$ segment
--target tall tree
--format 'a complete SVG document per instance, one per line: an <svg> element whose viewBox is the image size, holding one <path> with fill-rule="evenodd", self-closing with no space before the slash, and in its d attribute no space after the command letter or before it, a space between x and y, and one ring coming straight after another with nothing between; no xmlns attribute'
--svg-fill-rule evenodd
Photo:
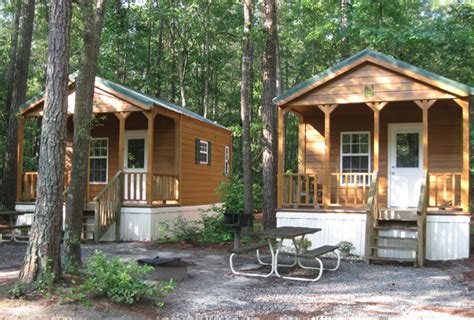
<svg viewBox="0 0 474 320"><path fill-rule="evenodd" d="M263 166L262 170L263 178L263 209L264 227L269 228L275 226L276 222L276 199L277 193L276 168L277 155L276 148L277 145L276 140L276 109L272 101L276 94L277 44L276 4L275 0L263 0L263 19L265 34L265 45L263 59L263 81L262 104L263 137L262 148L263 152L262 156Z"/></svg>
<svg viewBox="0 0 474 320"><path fill-rule="evenodd" d="M35 0L22 0L22 3L17 6L18 13L20 17L18 38L13 37L12 42L17 41L18 48L15 57L12 88L11 101L8 113L8 118L6 144L3 168L3 174L0 198L4 206L8 208L13 209L15 205L17 185L16 175L18 168L17 159L18 127L18 121L17 116L19 105L25 101L27 89L28 70L31 52L31 47L35 7Z"/></svg>
<svg viewBox="0 0 474 320"><path fill-rule="evenodd" d="M77 270L81 263L81 252L80 241L82 225L82 219L87 187L89 148L93 101L95 77L97 72L97 63L99 54L100 38L102 32L106 1L104 0L98 0L94 6L94 0L81 0L81 7L83 23L83 41L84 45L79 74L76 83L75 109L74 114L74 131L71 182L70 188L68 193L66 210L64 242L65 258L65 264L73 271Z"/></svg>
<svg viewBox="0 0 474 320"><path fill-rule="evenodd" d="M48 42L48 51L44 113L42 124L42 131L39 162L39 177L37 187L37 194L35 206L35 212L31 229L31 236L26 255L19 277L23 282L31 283L36 281L46 274L53 274L56 279L61 273L60 256L61 230L63 199L62 195L63 191L66 140L67 105L68 89L68 67L70 38L71 11L71 0L52 0L50 4Z"/></svg>
<svg viewBox="0 0 474 320"><path fill-rule="evenodd" d="M348 31L349 25L349 12L350 0L341 0L341 36L340 53L342 58L346 59L349 55Z"/></svg>
<svg viewBox="0 0 474 320"><path fill-rule="evenodd" d="M241 87L240 91L241 97L241 111L242 133L242 160L244 191L244 213L251 214L253 210L252 197L253 199L252 188L252 169L251 148L250 125L250 112L251 106L250 102L251 86L250 82L251 78L251 67L253 56L252 57L251 40L252 14L252 0L243 0L244 16L243 44L241 70Z"/></svg>

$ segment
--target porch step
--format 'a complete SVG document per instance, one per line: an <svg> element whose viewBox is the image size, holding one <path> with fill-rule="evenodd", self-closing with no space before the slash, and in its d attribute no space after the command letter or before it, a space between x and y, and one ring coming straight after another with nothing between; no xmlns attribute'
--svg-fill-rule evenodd
<svg viewBox="0 0 474 320"><path fill-rule="evenodd" d="M417 248L415 247L410 247L392 246L373 246L375 247L370 247L370 249L383 250L393 250L410 251L417 251Z"/></svg>
<svg viewBox="0 0 474 320"><path fill-rule="evenodd" d="M369 260L373 260L388 261L406 262L414 262L417 260L414 258L408 258L390 257L383 257L373 256L369 256Z"/></svg>
<svg viewBox="0 0 474 320"><path fill-rule="evenodd" d="M388 236L374 236L374 239L377 240L406 240L417 241L418 238L416 236L412 237L406 237Z"/></svg>
<svg viewBox="0 0 474 320"><path fill-rule="evenodd" d="M417 221L417 213L415 209L400 209L386 208L382 208L380 209L379 210L379 214L377 218L378 220L383 221Z"/></svg>
<svg viewBox="0 0 474 320"><path fill-rule="evenodd" d="M379 226L373 227L377 230L389 231L390 230L407 231L412 231L417 232L418 230L418 228L417 227L403 226L397 226L393 225L395 226Z"/></svg>

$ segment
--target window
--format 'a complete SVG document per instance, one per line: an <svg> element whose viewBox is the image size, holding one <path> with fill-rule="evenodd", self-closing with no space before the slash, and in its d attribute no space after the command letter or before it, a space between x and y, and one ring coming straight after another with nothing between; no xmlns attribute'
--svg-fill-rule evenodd
<svg viewBox="0 0 474 320"><path fill-rule="evenodd" d="M195 163L198 164L206 164L210 166L212 158L211 143L210 141L201 140L197 137L195 140Z"/></svg>
<svg viewBox="0 0 474 320"><path fill-rule="evenodd" d="M370 132L342 132L341 137L341 171L343 173L368 173L370 166ZM359 176L357 183L362 184L363 178ZM343 176L340 183L346 184L345 177ZM348 183L354 183L354 181L348 181ZM370 182L366 181L364 182L367 184Z"/></svg>
<svg viewBox="0 0 474 320"><path fill-rule="evenodd" d="M209 144L207 141L200 141L199 159L199 163L202 164L208 164L209 156L209 152L208 148Z"/></svg>
<svg viewBox="0 0 474 320"><path fill-rule="evenodd" d="M89 182L94 183L107 183L107 179L108 153L108 138L96 138L91 140L90 147L90 157Z"/></svg>
<svg viewBox="0 0 474 320"><path fill-rule="evenodd" d="M229 175L230 171L230 150L229 146L225 146L225 164L224 173L227 177Z"/></svg>

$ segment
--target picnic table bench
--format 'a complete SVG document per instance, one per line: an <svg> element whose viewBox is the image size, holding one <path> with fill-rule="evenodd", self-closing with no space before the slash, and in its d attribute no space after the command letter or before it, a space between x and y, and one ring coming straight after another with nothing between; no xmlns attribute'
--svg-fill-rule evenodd
<svg viewBox="0 0 474 320"><path fill-rule="evenodd" d="M306 235L321 231L321 228L285 227L280 227L273 229L265 230L258 233L258 235L266 240L266 242L262 242L232 250L229 262L231 270L234 274L259 277L268 277L274 274L279 277L287 279L302 281L318 281L321 277L324 270L334 271L338 269L340 265L340 256L337 246L326 245L301 253L301 249L296 238L301 237L302 241ZM238 271L234 267L234 263L233 259L238 255L252 252L256 252L258 263L262 265L271 265L271 269L269 273L263 274ZM293 267L297 265L304 269L308 269L319 270L318 276L310 278L283 276L278 272L278 267ZM282 248L282 244L285 239L292 240L294 248L294 261L290 264L283 264L278 262L279 253L283 253ZM331 252L335 252L337 256L337 262L335 267L331 268L325 268L319 257ZM269 248L272 259L270 263L263 262L260 257L260 250L264 248ZM310 266L302 263L302 258L313 259L320 265L317 267ZM276 240L276 251L273 243Z"/></svg>
<svg viewBox="0 0 474 320"><path fill-rule="evenodd" d="M12 242L10 241L19 242L23 242L27 243L29 240L29 235L26 235L15 232L18 230L25 230L29 231L32 225L15 225L17 220L18 216L33 212L6 211L0 211L0 218L4 219L7 225L0 228L0 242ZM4 231L8 231L8 233L4 233Z"/></svg>

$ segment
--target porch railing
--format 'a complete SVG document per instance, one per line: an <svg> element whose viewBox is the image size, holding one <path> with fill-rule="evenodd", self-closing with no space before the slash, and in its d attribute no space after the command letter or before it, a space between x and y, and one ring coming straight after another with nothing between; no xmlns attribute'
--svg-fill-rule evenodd
<svg viewBox="0 0 474 320"><path fill-rule="evenodd" d="M28 172L23 172L21 181L22 185L20 199L22 201L34 201L36 198L36 189L38 181L38 172L30 171ZM68 188L70 184L70 175L67 173L65 173L64 180L64 191Z"/></svg>
<svg viewBox="0 0 474 320"><path fill-rule="evenodd" d="M425 251L424 253L425 245L426 223L427 209L429 205L430 189L430 174L426 171L424 171L421 188L418 206L417 209L417 228L418 232L417 251L417 263L419 267L422 267L424 263Z"/></svg>
<svg viewBox="0 0 474 320"><path fill-rule="evenodd" d="M147 172L124 172L124 194L123 201L146 201L146 178Z"/></svg>
<svg viewBox="0 0 474 320"><path fill-rule="evenodd" d="M164 174L160 174L156 173L157 174L153 174L153 201L160 201L164 203L167 201L179 201L179 175Z"/></svg>
<svg viewBox="0 0 474 320"><path fill-rule="evenodd" d="M462 172L440 172L438 173L429 173L427 182L428 184L428 207L435 207L445 209L453 209L461 207L461 186Z"/></svg>
<svg viewBox="0 0 474 320"><path fill-rule="evenodd" d="M311 206L316 207L321 203L321 194L322 186L318 185L317 175L313 174L293 173L283 173L283 207Z"/></svg>
<svg viewBox="0 0 474 320"><path fill-rule="evenodd" d="M120 239L120 218L122 199L122 183L123 175L122 171L119 171L98 194L94 199L95 205L95 218L94 241L98 243L103 235L114 222L116 223L116 239Z"/></svg>
<svg viewBox="0 0 474 320"><path fill-rule="evenodd" d="M378 201L378 192L379 178L378 171L373 171L371 179L371 183L368 195L366 211L367 215L366 223L366 227L365 252L365 262L369 264L369 258L371 254L371 245L372 245L379 208Z"/></svg>
<svg viewBox="0 0 474 320"><path fill-rule="evenodd" d="M363 206L367 204L368 192L371 185L371 173L331 173L331 198L330 205L355 206Z"/></svg>

